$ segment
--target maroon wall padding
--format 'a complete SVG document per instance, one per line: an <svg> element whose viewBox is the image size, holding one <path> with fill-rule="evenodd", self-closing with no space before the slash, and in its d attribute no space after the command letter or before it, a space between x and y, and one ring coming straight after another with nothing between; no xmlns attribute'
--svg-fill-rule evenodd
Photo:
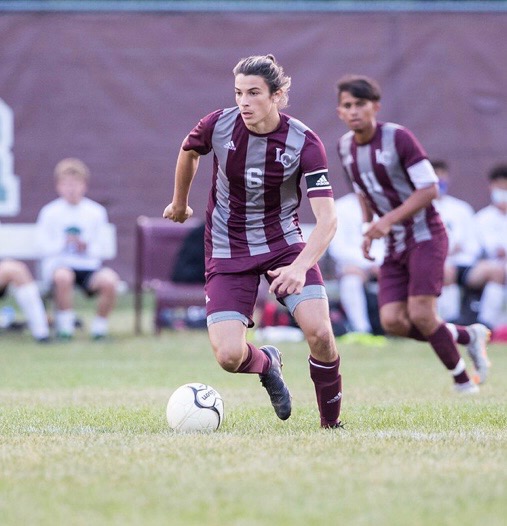
<svg viewBox="0 0 507 526"><path fill-rule="evenodd" d="M336 196L348 191L335 152L336 139L346 130L336 118L335 82L343 73L354 72L371 75L379 80L385 94L379 119L397 121L413 129L431 156L449 160L454 180L450 192L469 201L477 209L488 204L487 172L496 162L507 161L507 57L507 14L437 13L240 13L199 14L1 14L0 19L0 97L13 109L15 118L15 171L21 178L22 214L4 221L33 222L43 204L55 197L51 173L57 161L66 156L80 156L93 170L89 196L105 205L118 229L119 255L112 265L132 284L134 268L134 237L137 215L158 216L172 196L173 169L181 141L202 115L234 104L232 68L240 58L253 54L274 53L293 80L288 113L302 120L321 136L327 148ZM191 203L197 216L203 218L210 181L210 161L205 157L191 194ZM311 221L310 207L305 199L301 215L302 221Z"/></svg>

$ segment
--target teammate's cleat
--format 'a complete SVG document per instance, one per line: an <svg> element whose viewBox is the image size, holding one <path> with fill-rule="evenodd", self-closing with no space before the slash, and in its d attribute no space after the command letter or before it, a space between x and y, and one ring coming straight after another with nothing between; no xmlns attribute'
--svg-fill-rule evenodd
<svg viewBox="0 0 507 526"><path fill-rule="evenodd" d="M68 332L60 331L58 331L56 335L56 339L60 341L69 341L73 339L73 334Z"/></svg>
<svg viewBox="0 0 507 526"><path fill-rule="evenodd" d="M270 397L271 402L276 414L281 420L285 420L289 418L291 414L291 395L284 381L281 370L282 366L281 354L279 350L273 346L267 345L260 348L271 360L270 369L264 374L259 374L260 380L263 386L267 391Z"/></svg>
<svg viewBox="0 0 507 526"><path fill-rule="evenodd" d="M487 344L490 340L491 332L485 325L478 323L470 325L467 329L470 335L471 340L467 347L468 353L474 365L477 374L474 377L474 381L479 384L485 383L488 374L488 370L491 365L487 355Z"/></svg>
<svg viewBox="0 0 507 526"><path fill-rule="evenodd" d="M45 345L46 344L50 344L52 341L50 336L45 336L47 337L42 337L34 338L37 343Z"/></svg>
<svg viewBox="0 0 507 526"><path fill-rule="evenodd" d="M324 429L343 429L345 428L345 424L344 424L340 421L339 421L334 424L330 424L322 425L321 427Z"/></svg>
<svg viewBox="0 0 507 526"><path fill-rule="evenodd" d="M468 382L462 383L456 383L454 384L454 388L457 393L468 395L478 394L480 390L478 385L473 382L474 381L469 380Z"/></svg>

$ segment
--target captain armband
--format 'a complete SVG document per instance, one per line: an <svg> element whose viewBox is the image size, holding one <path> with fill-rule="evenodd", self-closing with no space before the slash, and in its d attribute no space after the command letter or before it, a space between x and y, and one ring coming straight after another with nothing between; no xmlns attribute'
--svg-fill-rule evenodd
<svg viewBox="0 0 507 526"><path fill-rule="evenodd" d="M310 172L305 174L305 179L308 192L319 190L329 190L332 188L330 183L328 179L328 174L327 170L318 170L314 172Z"/></svg>

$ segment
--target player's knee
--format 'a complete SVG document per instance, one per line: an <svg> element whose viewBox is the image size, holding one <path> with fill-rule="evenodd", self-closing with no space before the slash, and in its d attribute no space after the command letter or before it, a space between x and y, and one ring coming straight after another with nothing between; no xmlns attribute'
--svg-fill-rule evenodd
<svg viewBox="0 0 507 526"><path fill-rule="evenodd" d="M225 371L230 372L236 372L240 366L242 361L241 354L237 352L238 350L237 348L233 348L227 344L222 344L214 347L214 351L215 357L218 363Z"/></svg>
<svg viewBox="0 0 507 526"><path fill-rule="evenodd" d="M396 335L405 335L408 329L408 324L406 319L397 313L382 313L382 310L380 314L380 319L382 327L386 333Z"/></svg>
<svg viewBox="0 0 507 526"><path fill-rule="evenodd" d="M318 359L326 362L336 360L337 354L334 335L331 328L323 325L313 328L312 330L305 333L305 337L311 350L312 355Z"/></svg>
<svg viewBox="0 0 507 526"><path fill-rule="evenodd" d="M68 287L72 287L74 284L74 276L73 272L69 269L65 268L60 268L55 271L53 276L53 280L55 287L59 288Z"/></svg>
<svg viewBox="0 0 507 526"><path fill-rule="evenodd" d="M424 305L415 305L410 307L408 312L410 321L411 323L420 329L424 329L428 325L434 325L433 321L437 314L435 313Z"/></svg>
<svg viewBox="0 0 507 526"><path fill-rule="evenodd" d="M104 293L115 294L119 283L119 276L112 269L104 268L95 275L94 276L91 282L91 288L96 289Z"/></svg>

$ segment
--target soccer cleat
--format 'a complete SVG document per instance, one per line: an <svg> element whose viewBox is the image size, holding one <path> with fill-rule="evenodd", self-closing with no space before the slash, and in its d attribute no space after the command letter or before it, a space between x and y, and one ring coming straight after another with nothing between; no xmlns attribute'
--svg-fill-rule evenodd
<svg viewBox="0 0 507 526"><path fill-rule="evenodd" d="M471 340L467 347L468 353L473 363L477 373L474 377L474 381L479 384L485 383L488 374L488 370L491 365L487 355L487 344L491 336L491 332L485 325L478 323L470 325L467 329L470 335Z"/></svg>
<svg viewBox="0 0 507 526"><path fill-rule="evenodd" d="M260 348L270 359L271 363L268 371L264 374L259 374L260 382L267 391L270 397L271 402L276 414L281 420L285 420L289 418L291 414L291 396L282 376L282 363L280 350L273 346L267 345Z"/></svg>
<svg viewBox="0 0 507 526"><path fill-rule="evenodd" d="M62 341L68 341L72 340L74 335L71 333L62 331L58 331L56 335L57 340Z"/></svg>
<svg viewBox="0 0 507 526"><path fill-rule="evenodd" d="M50 344L52 341L50 336L45 336L47 337L42 337L34 338L37 343L45 345L48 344Z"/></svg>
<svg viewBox="0 0 507 526"><path fill-rule="evenodd" d="M464 383L455 383L454 386L455 391L460 394L471 395L479 393L480 390L477 384L476 384L472 381L470 380Z"/></svg>
<svg viewBox="0 0 507 526"><path fill-rule="evenodd" d="M334 424L330 424L322 425L321 427L324 429L343 429L345 428L345 424L344 424L340 421L339 421Z"/></svg>

